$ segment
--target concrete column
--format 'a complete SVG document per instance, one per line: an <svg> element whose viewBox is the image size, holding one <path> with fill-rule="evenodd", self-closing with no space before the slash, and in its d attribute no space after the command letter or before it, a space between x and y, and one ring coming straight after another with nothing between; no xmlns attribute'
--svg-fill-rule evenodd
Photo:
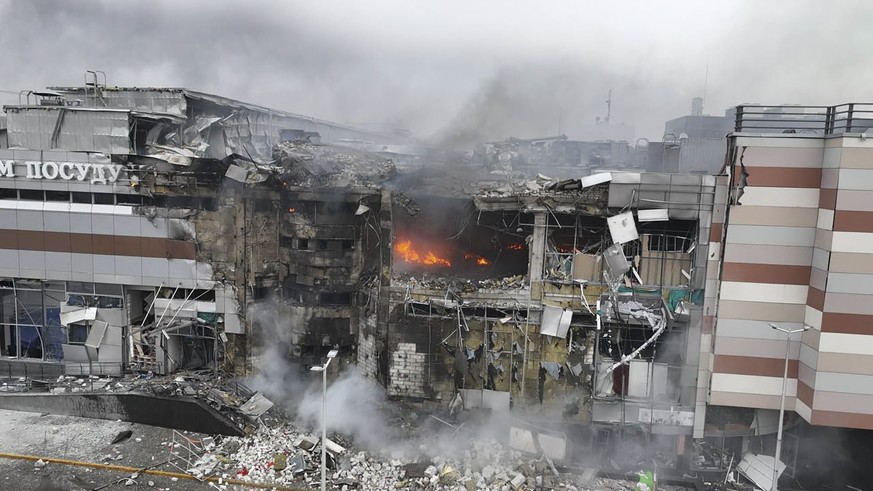
<svg viewBox="0 0 873 491"><path fill-rule="evenodd" d="M532 299L541 300L542 296L542 286L544 259L546 240L546 230L547 218L545 212L539 212L534 217L534 227L531 241L529 245L529 274L531 289L531 295Z"/></svg>

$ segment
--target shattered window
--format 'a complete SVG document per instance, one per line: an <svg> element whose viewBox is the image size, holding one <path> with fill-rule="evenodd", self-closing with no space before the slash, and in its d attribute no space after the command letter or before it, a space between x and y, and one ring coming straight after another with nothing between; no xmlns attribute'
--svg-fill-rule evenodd
<svg viewBox="0 0 873 491"><path fill-rule="evenodd" d="M14 280L0 280L0 356L55 360L63 360L62 344L66 342L67 336L64 328L60 322L60 308L65 298L64 283L52 282L44 282L37 280L18 279Z"/></svg>
<svg viewBox="0 0 873 491"><path fill-rule="evenodd" d="M579 216L573 215L549 214L544 268L544 276L552 280L569 280L574 277L573 264L578 254L599 254L606 244L607 228L606 221L600 217ZM589 279L599 279L599 273L595 274L591 270L582 275ZM582 273L578 271L574 274L578 277Z"/></svg>
<svg viewBox="0 0 873 491"><path fill-rule="evenodd" d="M649 241L649 250L653 251L670 252L685 252L690 246L692 242L692 239L673 235L651 235Z"/></svg>
<svg viewBox="0 0 873 491"><path fill-rule="evenodd" d="M87 338L89 331L88 325L78 324L70 324L68 327L69 344L78 344L83 345Z"/></svg>

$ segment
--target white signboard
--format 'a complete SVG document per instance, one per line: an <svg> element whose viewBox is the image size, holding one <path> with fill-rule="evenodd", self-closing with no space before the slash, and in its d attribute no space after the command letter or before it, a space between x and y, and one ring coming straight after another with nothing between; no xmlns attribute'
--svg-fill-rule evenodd
<svg viewBox="0 0 873 491"><path fill-rule="evenodd" d="M54 180L59 179L69 181L87 181L93 184L105 184L117 182L124 165L107 163L55 162L0 160L0 177L38 179Z"/></svg>

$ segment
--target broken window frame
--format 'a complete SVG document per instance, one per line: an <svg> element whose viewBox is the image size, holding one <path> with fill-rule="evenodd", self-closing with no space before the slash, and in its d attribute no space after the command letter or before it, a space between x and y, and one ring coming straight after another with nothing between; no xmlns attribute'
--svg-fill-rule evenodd
<svg viewBox="0 0 873 491"><path fill-rule="evenodd" d="M66 292L62 288L63 283L48 281L13 278L0 281L0 291L12 292L5 295L6 301L0 308L11 308L11 317L0 319L0 329L3 329L3 357L14 359L35 359L51 361L59 361L63 359L62 345L67 341L67 331L60 323L60 306L66 297ZM31 332L29 344L25 349L22 344L25 332ZM12 302L8 304L10 297Z"/></svg>
<svg viewBox="0 0 873 491"><path fill-rule="evenodd" d="M573 260L578 253L586 254L599 253L607 242L608 232L606 219L601 219L602 223L598 225L591 225L583 224L581 215L548 212L546 216L546 242L544 251L543 272L543 278L551 282L564 283L572 283ZM567 252L561 252L551 237L558 231L568 230L572 228L573 244L571 250ZM561 223L562 217L565 223L572 218L573 224ZM596 271L596 276L600 277L600 271ZM587 238L583 243L581 238ZM603 268L602 263L599 268Z"/></svg>

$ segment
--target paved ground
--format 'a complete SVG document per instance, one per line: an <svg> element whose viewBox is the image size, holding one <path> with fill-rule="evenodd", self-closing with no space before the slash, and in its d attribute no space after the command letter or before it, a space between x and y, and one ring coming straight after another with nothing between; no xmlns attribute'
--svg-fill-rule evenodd
<svg viewBox="0 0 873 491"><path fill-rule="evenodd" d="M170 456L167 443L171 441L173 430L131 423L90 419L66 416L0 410L0 453L21 454L142 468L166 461ZM0 490L30 490L47 491L92 490L108 484L104 489L146 489L185 490L216 489L207 483L185 480L172 481L169 477L142 474L135 484L125 487L124 478L129 477L127 473L51 463L38 470L32 461L0 458ZM133 433L129 439L114 445L110 443L117 433L130 429ZM182 472L166 463L157 469L169 471ZM106 461L105 456L111 456L112 460ZM241 488L229 486L228 490ZM120 479L122 483L112 484ZM148 486L150 480L154 487Z"/></svg>

